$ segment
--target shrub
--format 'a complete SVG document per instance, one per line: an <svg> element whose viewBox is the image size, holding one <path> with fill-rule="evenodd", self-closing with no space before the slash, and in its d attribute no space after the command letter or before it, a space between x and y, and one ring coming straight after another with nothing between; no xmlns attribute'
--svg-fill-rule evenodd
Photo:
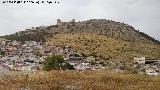
<svg viewBox="0 0 160 90"><path fill-rule="evenodd" d="M71 70L75 70L75 69L72 64L71 66L69 63L65 63L62 67L63 70L68 70L66 69Z"/></svg>
<svg viewBox="0 0 160 90"><path fill-rule="evenodd" d="M67 70L65 69L73 70L74 69L73 66L68 63L66 63L64 62L64 58L61 56L59 55L55 55L51 57L47 57L44 64L44 70L49 71L54 69L55 70L62 70L60 69Z"/></svg>
<svg viewBox="0 0 160 90"><path fill-rule="evenodd" d="M47 71L54 69L57 70L60 70L62 66L62 64L64 61L63 57L58 55L57 56L47 57L44 64L44 70L48 70Z"/></svg>

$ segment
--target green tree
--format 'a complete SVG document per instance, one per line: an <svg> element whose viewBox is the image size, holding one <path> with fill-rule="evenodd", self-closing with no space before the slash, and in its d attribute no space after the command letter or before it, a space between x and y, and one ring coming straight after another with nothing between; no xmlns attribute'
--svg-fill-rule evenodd
<svg viewBox="0 0 160 90"><path fill-rule="evenodd" d="M68 63L66 63L64 62L64 58L62 56L58 55L54 55L54 56L46 58L44 65L44 70L48 71L53 70L62 70L60 69L64 70L68 70L66 69L70 70L74 70L74 67Z"/></svg>
<svg viewBox="0 0 160 90"><path fill-rule="evenodd" d="M58 55L56 56L54 56L46 58L44 65L44 70L48 70L47 71L54 69L55 70L60 70L64 61L64 58L62 56Z"/></svg>

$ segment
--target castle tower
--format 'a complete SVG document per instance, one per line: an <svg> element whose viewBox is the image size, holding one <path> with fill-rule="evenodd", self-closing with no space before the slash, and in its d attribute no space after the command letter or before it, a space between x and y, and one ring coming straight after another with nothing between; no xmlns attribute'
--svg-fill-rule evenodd
<svg viewBox="0 0 160 90"><path fill-rule="evenodd" d="M75 19L74 20L73 18L71 22L74 26L76 21L75 20Z"/></svg>
<svg viewBox="0 0 160 90"><path fill-rule="evenodd" d="M57 19L57 25L60 26L62 25L61 19Z"/></svg>
<svg viewBox="0 0 160 90"><path fill-rule="evenodd" d="M72 22L75 23L75 19L72 19Z"/></svg>

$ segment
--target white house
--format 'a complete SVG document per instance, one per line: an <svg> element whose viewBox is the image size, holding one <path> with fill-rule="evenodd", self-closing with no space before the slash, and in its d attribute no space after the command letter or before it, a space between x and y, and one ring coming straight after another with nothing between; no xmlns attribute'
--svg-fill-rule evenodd
<svg viewBox="0 0 160 90"><path fill-rule="evenodd" d="M134 63L137 64L145 64L145 57L139 57L137 58L138 57L134 58Z"/></svg>
<svg viewBox="0 0 160 90"><path fill-rule="evenodd" d="M32 67L30 66L24 66L19 69L22 71L31 71L32 69Z"/></svg>
<svg viewBox="0 0 160 90"><path fill-rule="evenodd" d="M83 71L86 70L91 70L91 67L89 67L89 63L83 63L79 64L73 67L77 70Z"/></svg>
<svg viewBox="0 0 160 90"><path fill-rule="evenodd" d="M152 76L158 76L158 72L156 72L156 71L152 69L148 69L147 71L146 69L146 74Z"/></svg>

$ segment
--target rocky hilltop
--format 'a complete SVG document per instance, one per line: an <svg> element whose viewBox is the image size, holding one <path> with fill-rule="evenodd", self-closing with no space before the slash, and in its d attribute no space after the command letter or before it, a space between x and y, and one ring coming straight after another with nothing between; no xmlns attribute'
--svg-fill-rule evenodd
<svg viewBox="0 0 160 90"><path fill-rule="evenodd" d="M86 21L82 21L76 22L74 18L71 22L63 22L59 19L57 19L57 24L55 25L48 26L32 27L31 29L27 29L24 31L18 32L14 34L5 36L3 37L8 39L25 40L30 40L41 41L41 40L45 41L46 38L51 37L54 35L56 35L58 33L64 33L83 32L94 33L107 36L107 37L111 37L115 39L120 40L127 41L135 43L135 42L139 42L147 44L160 44L160 42L151 37L144 33L134 29L133 27L127 24L122 23L113 21L112 20L100 19L91 19Z"/></svg>
<svg viewBox="0 0 160 90"><path fill-rule="evenodd" d="M127 24L122 23L113 21L112 20L100 19L93 19L85 21L79 22L75 22L74 18L72 21L68 22L62 22L59 18L57 21L57 25L53 26L48 30L50 34L51 33L53 33L57 32L55 33L64 32L82 32L97 33L101 35L105 35L105 36L114 38L120 40L135 42L152 43L159 43L159 41L157 41L151 37L143 33L136 30L131 26L130 26Z"/></svg>

